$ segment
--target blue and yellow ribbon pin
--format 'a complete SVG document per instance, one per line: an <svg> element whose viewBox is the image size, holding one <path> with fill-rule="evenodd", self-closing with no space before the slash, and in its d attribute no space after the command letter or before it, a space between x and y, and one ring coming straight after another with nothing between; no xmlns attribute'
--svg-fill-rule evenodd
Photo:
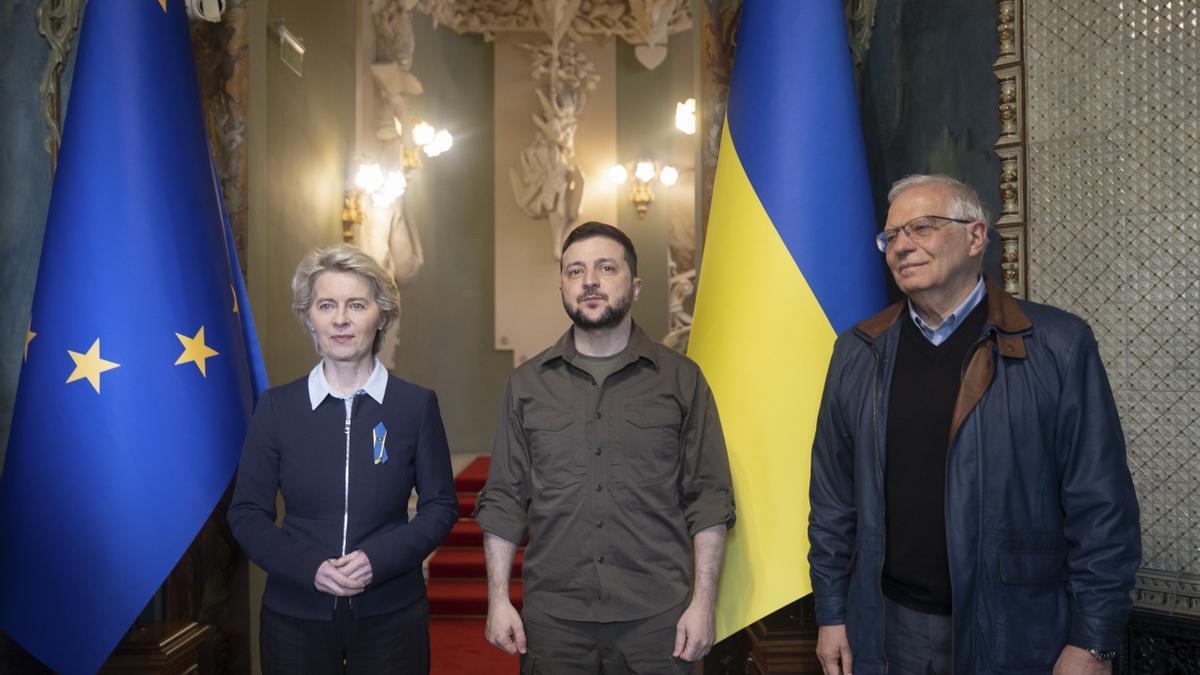
<svg viewBox="0 0 1200 675"><path fill-rule="evenodd" d="M386 440L387 432L386 428L381 421L375 427L372 432L374 451L374 464L382 464L388 462L388 456L385 444Z"/></svg>

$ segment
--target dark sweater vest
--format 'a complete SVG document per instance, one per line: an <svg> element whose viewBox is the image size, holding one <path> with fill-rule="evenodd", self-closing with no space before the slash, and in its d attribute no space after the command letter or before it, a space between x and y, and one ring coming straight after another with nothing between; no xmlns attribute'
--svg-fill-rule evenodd
<svg viewBox="0 0 1200 675"><path fill-rule="evenodd" d="M951 591L945 527L945 476L951 422L965 361L971 348L981 336L986 316L986 301L981 301L947 340L935 347L919 330L906 312L900 317L901 329L888 407L885 484L886 547L882 581L882 592L890 599L910 609L930 614L951 615Z"/></svg>

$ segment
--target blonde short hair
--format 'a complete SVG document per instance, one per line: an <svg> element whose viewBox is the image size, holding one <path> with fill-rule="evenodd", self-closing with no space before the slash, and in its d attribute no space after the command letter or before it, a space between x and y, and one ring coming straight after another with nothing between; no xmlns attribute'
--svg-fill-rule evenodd
<svg viewBox="0 0 1200 675"><path fill-rule="evenodd" d="M293 301L292 309L303 327L307 328L307 314L313 302L313 288L317 277L326 272L345 272L357 274L365 279L371 287L372 299L380 308L382 321L372 343L372 354L377 354L381 347L383 335L399 317L400 307L399 291L394 280L375 259L357 247L349 244L340 244L331 247L313 249L303 257L298 265L292 280Z"/></svg>

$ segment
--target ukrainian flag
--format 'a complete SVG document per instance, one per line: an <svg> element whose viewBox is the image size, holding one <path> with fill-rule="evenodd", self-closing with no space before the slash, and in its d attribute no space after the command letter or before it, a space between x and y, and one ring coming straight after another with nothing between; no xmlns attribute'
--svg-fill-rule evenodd
<svg viewBox="0 0 1200 675"><path fill-rule="evenodd" d="M717 604L717 636L719 640L811 591L807 560L808 486L811 448L824 379L836 336L885 305L882 262L872 240L876 230L842 1L812 0L802 3L765 0L747 0L742 11L727 116L723 133L689 351L702 368L714 391L726 437L737 505L737 522L728 540Z"/></svg>
<svg viewBox="0 0 1200 675"><path fill-rule="evenodd" d="M55 672L95 673L180 558L214 508L233 476L254 399L266 382L242 282L207 143L183 0L91 0L86 6L57 173L55 177L0 493L0 627Z"/></svg>

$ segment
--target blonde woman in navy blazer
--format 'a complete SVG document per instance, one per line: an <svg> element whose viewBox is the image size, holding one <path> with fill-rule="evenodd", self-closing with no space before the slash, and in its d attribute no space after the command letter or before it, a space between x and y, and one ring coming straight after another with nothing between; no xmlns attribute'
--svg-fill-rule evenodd
<svg viewBox="0 0 1200 675"><path fill-rule="evenodd" d="M458 516L448 447L435 393L390 375L376 357L384 333L399 314L399 294L391 277L369 256L353 246L341 245L309 252L300 263L293 279L293 309L323 358L308 376L267 391L259 401L247 434L228 518L235 536L250 558L268 572L261 619L260 645L263 673L427 673L429 669L428 609L421 562L441 543ZM282 494L285 514L281 528L276 525L276 490ZM414 487L418 494L417 513L410 521L407 504Z"/></svg>

